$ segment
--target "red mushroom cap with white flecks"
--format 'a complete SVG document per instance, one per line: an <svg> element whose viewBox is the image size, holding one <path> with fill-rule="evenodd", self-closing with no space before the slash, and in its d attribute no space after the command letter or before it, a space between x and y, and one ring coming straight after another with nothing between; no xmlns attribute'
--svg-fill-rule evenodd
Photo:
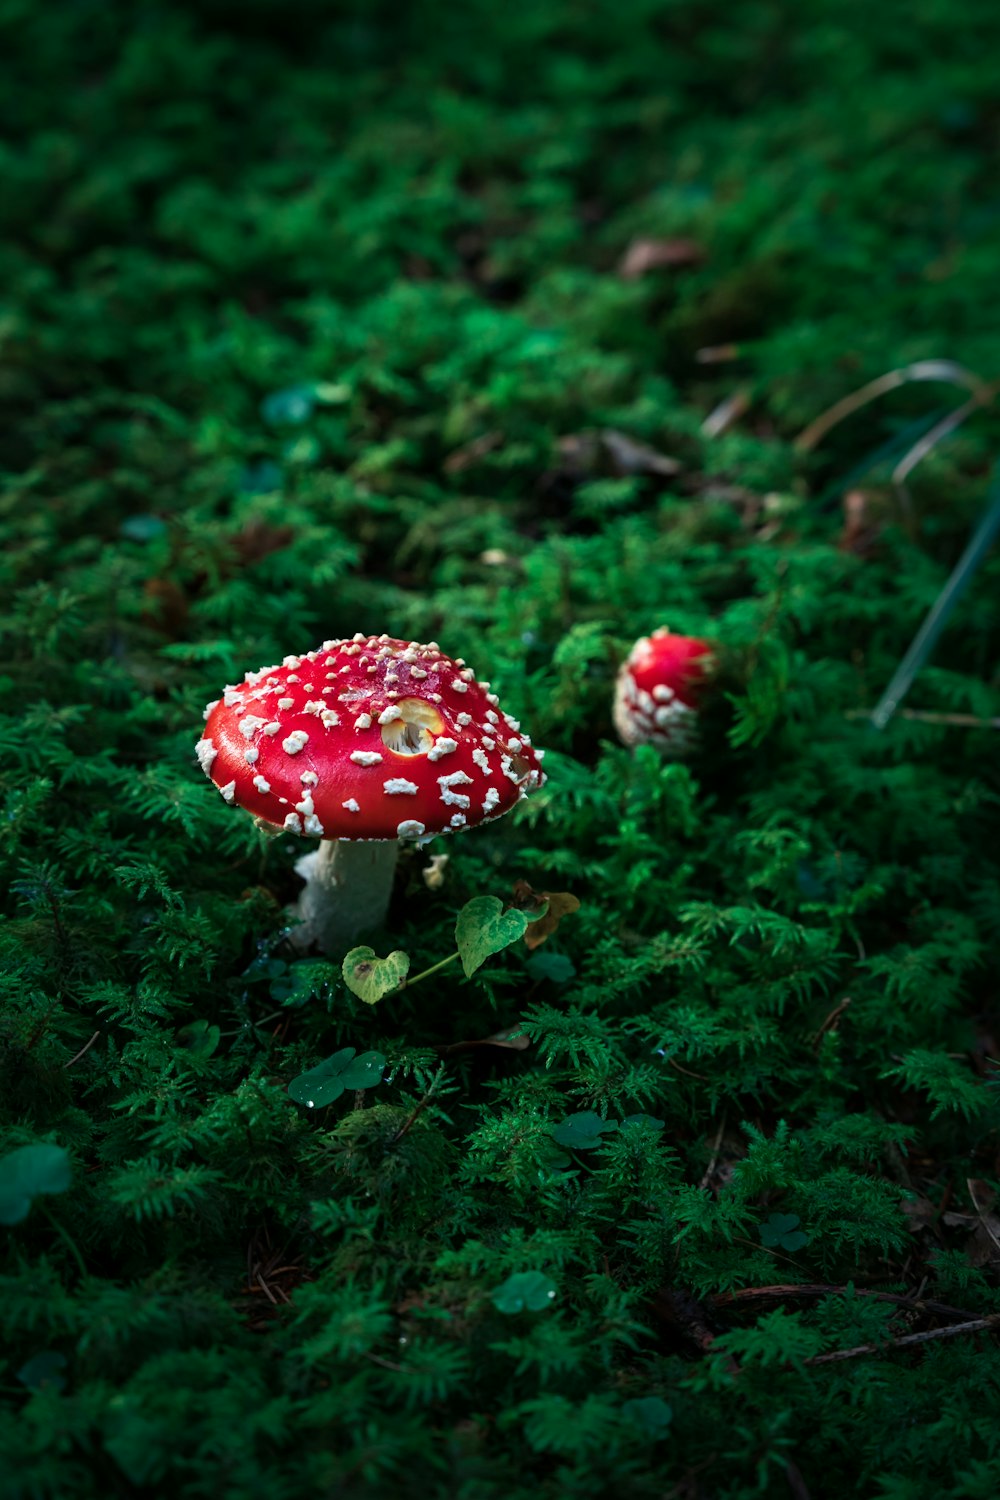
<svg viewBox="0 0 1000 1500"><path fill-rule="evenodd" d="M637 641L618 673L613 712L615 726L622 741L629 746L650 742L666 755L684 756L696 743L697 710L715 660L709 643L703 640L673 634L665 629L660 629Z"/></svg>
<svg viewBox="0 0 1000 1500"><path fill-rule="evenodd" d="M251 673L205 710L206 728L196 750L202 768L228 801L289 832L331 839L420 839L497 818L544 781L539 752L464 661L445 656L437 645L359 634L348 640L327 640L321 648Z"/></svg>

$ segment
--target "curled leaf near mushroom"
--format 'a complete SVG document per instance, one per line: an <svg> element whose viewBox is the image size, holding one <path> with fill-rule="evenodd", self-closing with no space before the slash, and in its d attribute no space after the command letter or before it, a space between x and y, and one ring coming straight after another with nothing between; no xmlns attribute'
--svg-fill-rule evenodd
<svg viewBox="0 0 1000 1500"><path fill-rule="evenodd" d="M293 938L303 948L314 942L332 955L385 919L400 840L419 841L496 819L544 781L540 753L463 660L448 658L437 645L359 634L348 640L327 640L320 648L252 673L205 709L206 728L196 747L199 763L227 801L290 833L320 838L320 848L297 861L296 870L306 882L296 910L302 921Z"/></svg>
<svg viewBox="0 0 1000 1500"><path fill-rule="evenodd" d="M637 641L617 674L613 712L614 725L625 746L652 743L666 758L681 759L690 754L697 744L698 712L716 663L712 647L705 640L673 634L664 627Z"/></svg>

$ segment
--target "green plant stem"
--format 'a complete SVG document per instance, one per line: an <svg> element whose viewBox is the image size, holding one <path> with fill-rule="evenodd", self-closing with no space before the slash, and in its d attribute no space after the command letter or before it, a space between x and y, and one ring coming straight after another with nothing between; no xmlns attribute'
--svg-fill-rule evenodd
<svg viewBox="0 0 1000 1500"><path fill-rule="evenodd" d="M413 977L407 977L399 987L401 989L410 987L419 981L433 974L460 957L460 953L457 951Z"/></svg>
<svg viewBox="0 0 1000 1500"><path fill-rule="evenodd" d="M872 727L878 730L884 729L929 657L954 608L989 550L1000 528L1000 467L995 472L986 512L973 534L963 554L931 609L871 716Z"/></svg>
<svg viewBox="0 0 1000 1500"><path fill-rule="evenodd" d="M82 1278L86 1278L88 1272L81 1253L75 1242L68 1232L60 1223L45 1204L41 1202L40 1206L46 1218L71 1251L76 1261Z"/></svg>

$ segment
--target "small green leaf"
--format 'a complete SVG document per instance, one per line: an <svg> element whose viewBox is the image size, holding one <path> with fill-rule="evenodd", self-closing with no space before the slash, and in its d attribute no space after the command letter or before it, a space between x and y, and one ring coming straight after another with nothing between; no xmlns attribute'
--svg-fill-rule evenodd
<svg viewBox="0 0 1000 1500"><path fill-rule="evenodd" d="M298 425L308 420L313 411L316 398L315 386L311 384L302 384L272 392L261 401L261 414L265 421L274 426L291 425Z"/></svg>
<svg viewBox="0 0 1000 1500"><path fill-rule="evenodd" d="M526 970L535 980L548 980L557 984L564 984L576 974L576 967L568 957L545 948L533 953L525 965Z"/></svg>
<svg viewBox="0 0 1000 1500"><path fill-rule="evenodd" d="M547 1308L556 1296L556 1285L549 1277L538 1271L530 1271L513 1274L500 1286L491 1293L493 1304L501 1313L514 1314L524 1311L538 1312Z"/></svg>
<svg viewBox="0 0 1000 1500"><path fill-rule="evenodd" d="M799 1229L800 1220L797 1215L775 1213L770 1215L767 1221L758 1227L761 1244L768 1248L780 1248L792 1253L809 1244L809 1236Z"/></svg>
<svg viewBox="0 0 1000 1500"><path fill-rule="evenodd" d="M341 1050L295 1079L288 1085L287 1092L295 1101L311 1108L322 1107L333 1102L348 1089L354 1090L375 1087L381 1082L386 1061L383 1055L374 1051L355 1056L355 1049L350 1047Z"/></svg>
<svg viewBox="0 0 1000 1500"><path fill-rule="evenodd" d="M384 959L378 958L373 949L365 945L351 950L343 960L342 971L343 977L349 989L366 1003L374 1004L386 994L398 988L408 972L410 965L409 955L400 950L393 951Z"/></svg>
<svg viewBox="0 0 1000 1500"><path fill-rule="evenodd" d="M281 971L272 978L269 989L271 997L288 1008L304 1006L315 996L319 996L325 987L335 982L337 972L335 966L324 960L307 960L296 961L291 966L281 965Z"/></svg>
<svg viewBox="0 0 1000 1500"><path fill-rule="evenodd" d="M56 1392L64 1390L66 1382L61 1372L65 1369L67 1361L64 1355L56 1351L43 1351L33 1356L16 1372L17 1378L27 1387L34 1390L45 1386Z"/></svg>
<svg viewBox="0 0 1000 1500"><path fill-rule="evenodd" d="M221 1035L220 1028L201 1018L182 1028L178 1033L178 1044L193 1058L200 1061L209 1059L217 1048Z"/></svg>
<svg viewBox="0 0 1000 1500"><path fill-rule="evenodd" d="M56 1145L38 1144L19 1148L0 1160L0 1224L12 1225L22 1221L27 1216L33 1198L42 1194L61 1193L70 1186L71 1175L69 1155L65 1149Z"/></svg>
<svg viewBox="0 0 1000 1500"><path fill-rule="evenodd" d="M601 1145L603 1135L616 1132L619 1128L617 1122L603 1119L598 1114L589 1111L572 1115L550 1129L552 1137L558 1144L573 1150L588 1150L595 1149Z"/></svg>
<svg viewBox="0 0 1000 1500"><path fill-rule="evenodd" d="M621 1121L621 1129L634 1129L656 1134L662 1132L666 1126L664 1121L644 1113L639 1113L628 1116Z"/></svg>
<svg viewBox="0 0 1000 1500"><path fill-rule="evenodd" d="M496 896L482 896L469 901L458 913L455 932L457 945L466 977L470 977L489 956L502 950L522 937L528 925L528 917L524 912L514 909L504 911L502 903Z"/></svg>
<svg viewBox="0 0 1000 1500"><path fill-rule="evenodd" d="M621 1413L625 1420L642 1430L650 1439L656 1439L665 1435L669 1428L672 1420L672 1408L658 1397L633 1398L623 1403Z"/></svg>
<svg viewBox="0 0 1000 1500"><path fill-rule="evenodd" d="M382 1080L386 1062L386 1058L375 1050L360 1055L345 1065L340 1076L346 1089L359 1090L377 1086Z"/></svg>

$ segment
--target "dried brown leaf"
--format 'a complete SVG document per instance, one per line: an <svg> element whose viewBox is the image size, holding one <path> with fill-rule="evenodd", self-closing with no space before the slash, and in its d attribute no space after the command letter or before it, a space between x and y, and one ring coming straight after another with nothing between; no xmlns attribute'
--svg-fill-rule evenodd
<svg viewBox="0 0 1000 1500"><path fill-rule="evenodd" d="M676 269L700 265L706 258L706 251L698 241L687 237L656 238L652 237L637 237L629 245L618 266L618 275L629 280L638 279L652 270L665 269Z"/></svg>

